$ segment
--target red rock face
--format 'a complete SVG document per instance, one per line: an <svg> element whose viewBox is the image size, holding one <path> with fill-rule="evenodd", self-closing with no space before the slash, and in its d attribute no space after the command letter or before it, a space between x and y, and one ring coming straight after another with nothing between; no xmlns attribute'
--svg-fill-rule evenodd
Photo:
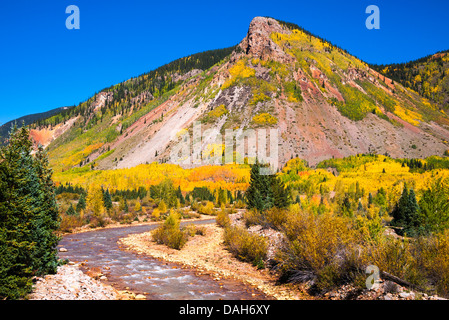
<svg viewBox="0 0 449 320"><path fill-rule="evenodd" d="M246 54L264 60L272 59L284 63L291 63L294 59L283 51L275 42L271 40L270 35L273 33L291 33L284 28L275 20L271 18L257 17L252 20L249 28L247 36L241 43L240 45Z"/></svg>

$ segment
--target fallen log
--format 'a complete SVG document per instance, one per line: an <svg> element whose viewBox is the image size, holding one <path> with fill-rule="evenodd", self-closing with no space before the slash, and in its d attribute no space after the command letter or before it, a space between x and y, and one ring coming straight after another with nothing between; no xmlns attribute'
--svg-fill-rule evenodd
<svg viewBox="0 0 449 320"><path fill-rule="evenodd" d="M422 292L425 292L426 290L420 287L409 282L398 277L388 273L384 271L380 271L382 279L386 279L394 282L400 285L410 288L416 289Z"/></svg>

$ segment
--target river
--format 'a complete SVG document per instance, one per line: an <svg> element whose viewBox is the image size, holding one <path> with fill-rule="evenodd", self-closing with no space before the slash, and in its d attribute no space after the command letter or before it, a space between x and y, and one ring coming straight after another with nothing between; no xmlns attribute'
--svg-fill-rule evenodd
<svg viewBox="0 0 449 320"><path fill-rule="evenodd" d="M223 279L216 281L209 275L199 275L195 270L182 268L178 265L161 261L145 255L140 255L121 247L117 242L120 238L126 237L131 234L147 232L157 227L157 225L140 225L123 227L102 229L82 233L65 235L60 242L58 246L66 248L68 252L60 252L58 257L78 263L84 262L82 268L85 271L89 269L100 269L103 274L108 277L106 282L118 290L128 290L138 294L144 294L150 300L264 300L269 298L256 289L235 280ZM213 223L214 220L195 221L195 224L202 224Z"/></svg>

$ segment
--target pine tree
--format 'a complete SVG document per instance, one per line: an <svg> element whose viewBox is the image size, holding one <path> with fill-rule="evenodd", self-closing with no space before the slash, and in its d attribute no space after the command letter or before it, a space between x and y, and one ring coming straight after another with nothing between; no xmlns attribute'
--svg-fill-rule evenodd
<svg viewBox="0 0 449 320"><path fill-rule="evenodd" d="M371 191L368 196L368 208L370 208L373 203L373 197Z"/></svg>
<svg viewBox="0 0 449 320"><path fill-rule="evenodd" d="M261 167L257 158L254 165L252 165L250 173L250 185L245 194L248 207L250 209L254 208L260 211L271 208L272 206L270 187L269 181L266 175L261 175L260 172Z"/></svg>
<svg viewBox="0 0 449 320"><path fill-rule="evenodd" d="M402 194L398 202L395 206L392 212L393 219L393 223L395 226L402 227L405 225L405 220L406 210L408 203L408 197L409 197L407 185L405 183Z"/></svg>
<svg viewBox="0 0 449 320"><path fill-rule="evenodd" d="M262 167L256 158L255 164L251 166L250 179L250 185L245 194L247 204L250 209L254 208L260 211L264 211L273 207L286 208L291 202L290 193L289 189L285 187L284 183L275 175L264 175L260 173Z"/></svg>
<svg viewBox="0 0 449 320"><path fill-rule="evenodd" d="M83 194L82 192L78 201L78 203L76 207L76 212L80 213L81 211L86 209L86 195L83 191Z"/></svg>
<svg viewBox="0 0 449 320"><path fill-rule="evenodd" d="M274 175L272 176L271 177L271 188L273 196L273 203L274 207L281 208L286 208L292 203L289 189L287 188L286 187L282 180Z"/></svg>
<svg viewBox="0 0 449 320"><path fill-rule="evenodd" d="M113 208L113 206L112 199L108 189L107 188L105 192L104 190L103 197L104 206L108 212L109 211Z"/></svg>
<svg viewBox="0 0 449 320"><path fill-rule="evenodd" d="M393 219L393 224L398 227L402 228L397 232L401 235L406 234L410 236L414 236L419 233L420 221L419 205L418 205L415 194L413 189L408 190L407 185L405 185L401 196L398 202L394 208L392 213Z"/></svg>
<svg viewBox="0 0 449 320"><path fill-rule="evenodd" d="M68 209L67 208L66 215L71 216L77 215L76 214L75 208L74 210L72 203Z"/></svg>
<svg viewBox="0 0 449 320"><path fill-rule="evenodd" d="M420 220L419 208L414 191L413 189L410 189L409 195L407 201L407 208L405 212L405 221L404 230L407 235L411 236L415 236L419 234Z"/></svg>
<svg viewBox="0 0 449 320"><path fill-rule="evenodd" d="M0 298L20 299L31 290L33 276L42 276L56 271L57 261L56 246L59 240L55 233L59 225L59 217L55 199L55 189L51 179L51 171L48 167L48 161L43 148L39 148L34 158L32 154L32 143L29 137L29 129L23 127L18 130L16 126L11 129L9 144L0 150L0 250Z"/></svg>

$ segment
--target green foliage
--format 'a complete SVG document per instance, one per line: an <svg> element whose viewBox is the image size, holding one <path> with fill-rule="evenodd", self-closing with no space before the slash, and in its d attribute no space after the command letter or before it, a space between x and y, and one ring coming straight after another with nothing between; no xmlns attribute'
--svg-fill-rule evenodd
<svg viewBox="0 0 449 320"><path fill-rule="evenodd" d="M430 186L421 192L421 199L419 200L419 204L421 219L420 218L421 226L425 233L442 232L447 229L449 229L449 180L447 177L446 179L434 177L430 182Z"/></svg>
<svg viewBox="0 0 449 320"><path fill-rule="evenodd" d="M73 207L72 203L66 212L66 215L71 216L77 215L77 214L74 208Z"/></svg>
<svg viewBox="0 0 449 320"><path fill-rule="evenodd" d="M284 89L286 94L294 99L292 100L294 101L298 101L302 102L304 100L302 96L302 92L300 86L295 82L297 81L293 81L289 82L286 82L284 85Z"/></svg>
<svg viewBox="0 0 449 320"><path fill-rule="evenodd" d="M104 206L108 211L112 209L113 207L112 199L108 189L107 190L103 192L103 198Z"/></svg>
<svg viewBox="0 0 449 320"><path fill-rule="evenodd" d="M177 206L178 201L177 194L177 189L174 187L173 182L171 179L166 179L157 185L152 185L150 188L150 193L151 197L159 202L163 200L165 204L168 208L172 208Z"/></svg>
<svg viewBox="0 0 449 320"><path fill-rule="evenodd" d="M403 228L397 231L402 235L414 236L428 234L435 232L442 232L449 228L449 192L448 179L436 178L430 183L430 186L422 191L421 198L418 205L413 188L409 192L406 185L402 194L392 213L394 225Z"/></svg>
<svg viewBox="0 0 449 320"><path fill-rule="evenodd" d="M76 210L78 213L82 211L80 210L85 210L86 208L86 193L82 193L80 196L79 200L76 207Z"/></svg>
<svg viewBox="0 0 449 320"><path fill-rule="evenodd" d="M371 67L386 76L419 93L424 97L429 99L447 110L447 103L449 100L448 92L449 84L449 63L448 52L444 51L436 54L421 58L417 60L405 63L385 65L374 65Z"/></svg>
<svg viewBox="0 0 449 320"><path fill-rule="evenodd" d="M58 262L56 248L59 239L54 232L58 229L60 221L55 196L55 190L51 177L51 171L48 166L48 161L45 153L41 147L33 158L32 153L32 143L29 138L29 130L24 128L19 130L15 127L11 132L9 144L0 150L0 250L1 254L0 263L0 297L10 299L18 299L23 297L31 290L32 276L42 276L48 273L55 273Z"/></svg>
<svg viewBox="0 0 449 320"><path fill-rule="evenodd" d="M162 226L156 229L152 234L153 240L159 244L163 244L169 247L174 249L179 250L185 245L188 239L188 233L184 232L180 230L180 219L178 213L172 212L167 218Z"/></svg>
<svg viewBox="0 0 449 320"><path fill-rule="evenodd" d="M250 178L250 185L245 194L246 202L249 209L254 209L262 211L272 208L272 207L283 208L287 207L291 202L290 194L289 190L285 186L282 180L271 174L264 174L263 170L270 170L265 166L260 164L256 158L256 163L251 167Z"/></svg>
<svg viewBox="0 0 449 320"><path fill-rule="evenodd" d="M193 191L192 191L191 195L194 200L201 200L201 201L205 200L214 201L214 196L209 189L210 188L204 187L194 187Z"/></svg>

